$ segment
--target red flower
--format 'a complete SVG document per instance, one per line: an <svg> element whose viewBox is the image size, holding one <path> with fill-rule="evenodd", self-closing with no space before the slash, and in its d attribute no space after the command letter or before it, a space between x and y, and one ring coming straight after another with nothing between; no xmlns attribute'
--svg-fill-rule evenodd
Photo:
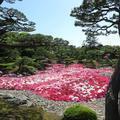
<svg viewBox="0 0 120 120"><path fill-rule="evenodd" d="M29 76L25 77L6 77L4 76L0 77L0 88L3 89L10 89L25 90L29 90L36 94L37 94L44 97L48 99L56 100L56 101L60 100L69 101L86 101L103 97L105 96L106 89L109 82L109 77L107 76L103 76L102 72L103 73L112 73L112 70L107 68L101 69L94 69L84 68L84 66L80 64L73 64L66 67L63 65L59 64L55 64L50 67L49 67L44 71L39 71L34 75Z"/></svg>

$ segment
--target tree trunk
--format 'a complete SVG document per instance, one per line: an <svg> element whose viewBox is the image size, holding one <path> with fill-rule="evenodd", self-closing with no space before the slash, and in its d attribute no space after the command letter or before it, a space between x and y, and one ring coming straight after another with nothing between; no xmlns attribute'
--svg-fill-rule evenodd
<svg viewBox="0 0 120 120"><path fill-rule="evenodd" d="M105 106L105 120L120 120L118 109L118 95L120 88L120 60L119 58L117 65L113 74L111 78L111 80L108 87L106 97L105 103L106 101Z"/></svg>

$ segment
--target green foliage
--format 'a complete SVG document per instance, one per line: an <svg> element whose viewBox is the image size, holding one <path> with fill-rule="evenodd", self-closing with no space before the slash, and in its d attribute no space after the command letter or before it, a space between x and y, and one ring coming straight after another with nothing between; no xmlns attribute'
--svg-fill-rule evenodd
<svg viewBox="0 0 120 120"><path fill-rule="evenodd" d="M48 112L44 112L44 116L43 117L44 119L42 120L62 120L62 116L59 116L54 113Z"/></svg>
<svg viewBox="0 0 120 120"><path fill-rule="evenodd" d="M12 8L8 8L0 6L0 37L0 41L2 41L1 36L10 31L15 31L13 32L18 31L16 32L20 31L18 32L25 31L30 32L35 30L35 23L31 21L29 21L25 15L23 15L25 14L21 12L16 9ZM2 1L5 1L9 3L15 3L16 0L0 0L0 5L4 2ZM12 41L10 42L9 40L13 40L8 38L8 41L11 43L12 43ZM19 0L17 1L21 1L23 0ZM12 36L11 36L12 38L14 37Z"/></svg>
<svg viewBox="0 0 120 120"><path fill-rule="evenodd" d="M99 67L108 66L112 66L112 67L116 64L116 60L119 56L120 52L120 47L118 46L104 46L90 47L86 46L77 48L75 46L69 45L67 41L62 39L57 38L55 39L51 36L47 36L40 34L17 33L16 32L12 33L11 33L10 32L5 34L1 37L3 41L7 44L9 44L8 47L6 46L0 48L0 70L1 70L5 73L14 73L27 75L34 74L36 70L43 70L48 64L55 63L62 63L68 65L73 63L77 63L78 60L80 62L78 63L82 63L87 67L95 68ZM104 56L108 53L110 54L109 59L109 60L104 58ZM14 47L10 46L14 44ZM25 46L23 45L28 45L30 46Z"/></svg>
<svg viewBox="0 0 120 120"><path fill-rule="evenodd" d="M28 75L34 74L36 70L36 68L32 66L22 65L23 66L19 68L15 73L19 74Z"/></svg>
<svg viewBox="0 0 120 120"><path fill-rule="evenodd" d="M37 60L35 66L38 70L45 70L45 68L48 62L46 61Z"/></svg>
<svg viewBox="0 0 120 120"><path fill-rule="evenodd" d="M40 107L21 107L13 106L4 101L5 100L0 99L0 120L12 120L10 119L15 120L17 119L22 120L42 120L43 118L43 109Z"/></svg>
<svg viewBox="0 0 120 120"><path fill-rule="evenodd" d="M95 112L89 108L85 106L81 105L75 105L71 107L66 109L65 113L64 111L64 116L62 120L97 120L97 116Z"/></svg>
<svg viewBox="0 0 120 120"><path fill-rule="evenodd" d="M33 59L32 59L28 57L22 57L24 58L19 57L15 60L17 61L13 61L12 63L0 63L0 68L7 73L14 73L28 75L26 74L31 74L35 73L36 69L36 64Z"/></svg>
<svg viewBox="0 0 120 120"><path fill-rule="evenodd" d="M30 21L28 21L28 20L24 14L16 9L10 8L11 9L7 8L0 7L0 13L2 17L0 17L0 25L1 29L0 30L0 34L2 35L7 32L10 31L26 31L31 32L29 31L34 31L35 23L34 23Z"/></svg>
<svg viewBox="0 0 120 120"><path fill-rule="evenodd" d="M6 74L9 70L10 71L14 69L13 65L14 67L14 62L12 63L0 63L0 70L5 71Z"/></svg>
<svg viewBox="0 0 120 120"><path fill-rule="evenodd" d="M120 2L116 2L116 0L98 0L100 1L94 0L83 0L83 2L79 7L75 7L71 12L71 16L76 18L75 25L83 27L83 31L87 33L89 30L90 28L91 30L91 32L95 34L93 35L105 35L114 34L118 32L120 35L119 22L118 22L120 19L119 17L120 13L120 8L119 6ZM112 7L112 11L111 9Z"/></svg>
<svg viewBox="0 0 120 120"><path fill-rule="evenodd" d="M73 58L65 58L64 60L64 64L67 65L74 63L75 59Z"/></svg>
<svg viewBox="0 0 120 120"><path fill-rule="evenodd" d="M31 58L24 56L26 57L22 57L21 59L21 57L16 60L15 65L16 66L18 66L18 70L17 68L15 72L14 70L15 73L26 74L33 74L36 70L35 65L37 64L33 61L35 60Z"/></svg>
<svg viewBox="0 0 120 120"><path fill-rule="evenodd" d="M94 48L88 47L77 48L79 54L78 54L77 58L79 61L79 63L83 63L86 67L94 67L92 68L109 66L114 67L116 65L117 61L118 57L119 59L120 51L120 47L118 46L110 46L106 45L108 46L102 46ZM108 59L105 58L105 57L108 53L109 55Z"/></svg>
<svg viewBox="0 0 120 120"><path fill-rule="evenodd" d="M35 30L35 23L28 20L24 14L16 9L12 8L8 8L0 6L0 66L1 66L0 70L10 73L8 72L17 72L22 73L27 72L31 74L34 73L36 68L34 67L33 62L31 58L31 60L29 59L24 58L20 59L18 58L22 58L20 49L17 49L16 46L19 46L20 41L18 41L18 39L20 35L27 36L26 34L22 35L17 32L25 31L30 32ZM13 3L17 0L6 0L4 1L11 3ZM0 0L0 4L2 4L4 0ZM27 55L28 51L30 53L29 49L26 53ZM13 32L8 32L10 31L15 31ZM19 38L22 39L22 37ZM20 1L22 0L18 0ZM30 63L31 61L32 63Z"/></svg>
<svg viewBox="0 0 120 120"><path fill-rule="evenodd" d="M1 47L0 50L0 63L2 67L1 68L8 73L15 73L26 74L27 71L27 74L32 74L38 69L40 70L45 68L46 65L52 63L62 63L69 64L73 62L76 58L77 53L78 53L75 47L75 46L70 45L68 44L69 42L60 38L55 38L55 39L51 36L39 34L18 33L16 32L9 32L1 36L2 43L3 42L8 45L7 46ZM13 46L14 44L14 48ZM12 63L14 64L11 64Z"/></svg>
<svg viewBox="0 0 120 120"><path fill-rule="evenodd" d="M18 106L14 106L10 104L9 104L4 100L0 98L0 120L61 120L61 117L57 115L54 113L47 112L43 110L40 106L28 107L20 106L22 107Z"/></svg>
<svg viewBox="0 0 120 120"><path fill-rule="evenodd" d="M85 67L90 68L96 68L100 67L97 61L93 59L94 60L90 59L83 59L82 62L85 66Z"/></svg>
<svg viewBox="0 0 120 120"><path fill-rule="evenodd" d="M9 3L15 3L16 1L17 0L0 0L0 4L4 1L8 2ZM19 0L17 1L22 1L23 0Z"/></svg>
<svg viewBox="0 0 120 120"><path fill-rule="evenodd" d="M18 38L18 35L20 35L16 32L8 32L4 34L1 36L1 37L0 41L6 43L10 43L11 44L15 43Z"/></svg>
<svg viewBox="0 0 120 120"><path fill-rule="evenodd" d="M101 44L97 42L97 39L95 35L94 36L94 31L93 33L91 29L89 29L86 33L87 37L86 35L86 39L87 40L83 41L83 46L87 47L92 48L96 47L100 45Z"/></svg>
<svg viewBox="0 0 120 120"><path fill-rule="evenodd" d="M27 48L25 50L24 48L21 52L21 55L24 56L33 57L33 56L36 52L33 50L35 49Z"/></svg>

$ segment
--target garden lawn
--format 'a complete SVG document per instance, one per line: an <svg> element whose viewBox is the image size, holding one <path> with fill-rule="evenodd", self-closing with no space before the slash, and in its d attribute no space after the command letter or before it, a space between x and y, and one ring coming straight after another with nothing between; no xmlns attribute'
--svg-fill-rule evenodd
<svg viewBox="0 0 120 120"><path fill-rule="evenodd" d="M112 69L109 68L97 69L84 68L84 66L80 64L73 64L66 67L64 65L60 64L53 64L52 66L43 71L39 71L34 75L23 77L11 77L6 75L0 77L0 89L8 89L23 90L27 90L31 91L36 94L48 99L59 101L75 101L77 102L82 101L86 101L104 97L106 92L106 89L108 85L110 77L110 74L112 74Z"/></svg>

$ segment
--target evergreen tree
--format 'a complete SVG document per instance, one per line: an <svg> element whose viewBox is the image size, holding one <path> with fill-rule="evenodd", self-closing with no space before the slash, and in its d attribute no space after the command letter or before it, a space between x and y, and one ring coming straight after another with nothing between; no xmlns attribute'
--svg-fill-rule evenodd
<svg viewBox="0 0 120 120"><path fill-rule="evenodd" d="M35 25L35 23L28 20L24 14L24 13L21 12L16 9L3 7L0 6L0 36L7 32L12 31L19 31L17 32L22 31L28 31L26 32L34 31ZM14 3L16 1L14 0L5 0L10 3ZM3 2L3 0L1 0L0 3L1 5Z"/></svg>
<svg viewBox="0 0 120 120"><path fill-rule="evenodd" d="M0 0L0 4L1 4L5 1L9 3L15 3L16 0ZM19 0L17 1L21 1L23 0Z"/></svg>
<svg viewBox="0 0 120 120"><path fill-rule="evenodd" d="M93 31L90 29L86 32L86 39L87 40L83 41L83 46L86 47L90 48L94 48L100 45L97 41L97 37L95 36Z"/></svg>
<svg viewBox="0 0 120 120"><path fill-rule="evenodd" d="M94 34L97 35L106 35L113 34L118 32L120 36L120 0L84 0L82 4L78 7L75 7L71 12L71 16L76 18L77 20L75 23L76 26L80 26L83 27L83 31L87 32L87 30L91 27L95 28L94 30ZM120 119L118 111L118 94L120 90L120 60L119 58L118 63L112 76L107 90L106 99L106 107L105 119L108 120L120 120Z"/></svg>

